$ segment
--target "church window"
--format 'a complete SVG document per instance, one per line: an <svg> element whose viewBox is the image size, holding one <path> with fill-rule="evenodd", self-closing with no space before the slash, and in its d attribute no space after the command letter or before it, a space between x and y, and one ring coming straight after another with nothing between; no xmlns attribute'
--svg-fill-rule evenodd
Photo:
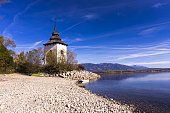
<svg viewBox="0 0 170 113"><path fill-rule="evenodd" d="M64 56L64 51L63 50L60 51L62 56L63 54Z"/></svg>

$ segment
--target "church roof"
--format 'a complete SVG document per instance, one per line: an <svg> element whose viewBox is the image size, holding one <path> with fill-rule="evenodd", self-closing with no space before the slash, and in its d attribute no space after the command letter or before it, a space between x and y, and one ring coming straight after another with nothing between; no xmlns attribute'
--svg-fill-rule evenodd
<svg viewBox="0 0 170 113"><path fill-rule="evenodd" d="M60 37L59 34L56 29L56 23L54 26L54 32L53 30L52 35L50 39L47 43L43 44L44 46L54 44L60 44L68 46L68 44L64 43Z"/></svg>

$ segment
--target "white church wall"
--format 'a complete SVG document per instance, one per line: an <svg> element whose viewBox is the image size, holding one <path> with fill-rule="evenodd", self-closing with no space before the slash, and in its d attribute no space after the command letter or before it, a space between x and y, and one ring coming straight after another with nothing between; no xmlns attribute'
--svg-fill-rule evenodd
<svg viewBox="0 0 170 113"><path fill-rule="evenodd" d="M57 44L57 57L60 57L61 55L61 50L63 50L63 54L66 59L67 57L67 46L61 44Z"/></svg>
<svg viewBox="0 0 170 113"><path fill-rule="evenodd" d="M54 49L56 53L58 58L61 57L61 51L62 49L63 53L64 56L66 60L67 58L67 46L60 44L56 44L54 45L55 44L51 45L45 46L44 51L45 49L45 57L47 55L50 50L52 50L54 53ZM46 63L46 57L45 59L45 65Z"/></svg>

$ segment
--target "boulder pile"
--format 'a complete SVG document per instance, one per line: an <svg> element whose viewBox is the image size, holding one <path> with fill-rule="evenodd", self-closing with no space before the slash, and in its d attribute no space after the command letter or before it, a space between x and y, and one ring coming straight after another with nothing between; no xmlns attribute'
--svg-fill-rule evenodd
<svg viewBox="0 0 170 113"><path fill-rule="evenodd" d="M55 75L63 78L68 78L74 80L95 80L100 78L100 74L99 76L98 74L87 71L71 71L67 72L60 74Z"/></svg>

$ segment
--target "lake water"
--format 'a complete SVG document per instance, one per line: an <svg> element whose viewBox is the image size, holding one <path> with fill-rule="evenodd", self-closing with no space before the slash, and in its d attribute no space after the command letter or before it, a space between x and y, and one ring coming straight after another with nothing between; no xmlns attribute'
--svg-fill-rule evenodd
<svg viewBox="0 0 170 113"><path fill-rule="evenodd" d="M155 73L151 74L134 74L128 75L130 74L118 75L103 75L100 79L96 81L86 85L85 88L101 96L105 96L109 98L112 98L123 103L136 105L135 106L137 107L136 113L139 110L143 112L152 113L170 113L170 73Z"/></svg>

